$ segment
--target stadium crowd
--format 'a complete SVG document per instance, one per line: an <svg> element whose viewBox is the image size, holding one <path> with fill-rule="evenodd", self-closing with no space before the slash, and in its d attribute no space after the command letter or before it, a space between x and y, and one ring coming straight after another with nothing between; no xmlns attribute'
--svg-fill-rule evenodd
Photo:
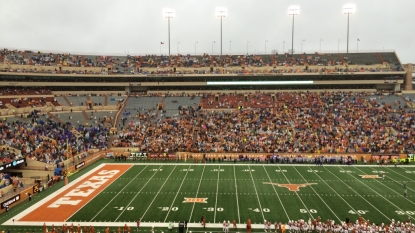
<svg viewBox="0 0 415 233"><path fill-rule="evenodd" d="M330 218L323 222L319 215L318 218L306 220L300 219L296 221L290 220L286 223L276 222L273 224L269 221L264 220L264 232L275 232L282 233L289 232L293 233L304 232L312 232L325 233L329 232L340 233L354 232L359 233L376 232L374 233L385 232L411 232L415 230L415 225L411 222L411 218L403 219L403 222L392 219L389 224L381 223L372 223L369 219L365 219L361 216L354 222L336 222ZM224 222L223 232L229 232L230 224L228 220L228 223ZM246 229L247 227L247 232L251 232L250 220L248 218ZM236 227L235 222L233 226L234 230Z"/></svg>
<svg viewBox="0 0 415 233"><path fill-rule="evenodd" d="M159 153L180 151L203 152L256 152L279 153L283 152L294 153L406 153L414 150L415 120L412 110L404 108L400 109L393 109L389 106L380 104L373 100L364 99L365 93L322 93L306 92L302 93L291 93L291 99L286 105L269 108L247 108L236 111L202 110L191 107L181 110L179 116L164 119L155 123L154 127L141 123L155 118L153 112L132 114L128 118L126 128L118 133L117 138L112 144L116 147L139 147L144 151ZM306 107L305 102L309 103Z"/></svg>
<svg viewBox="0 0 415 233"><path fill-rule="evenodd" d="M225 74L264 73L321 73L344 72L379 72L394 71L390 67L379 60L378 64L364 68L357 66L349 69L349 64L354 64L346 58L340 58L331 54L301 54L293 56L289 54L270 54L266 55L258 54L234 55L225 55L221 56L209 54L195 55L152 55L132 56L128 55L122 56L93 56L75 55L68 53L52 53L34 52L29 50L23 51L4 49L0 51L0 62L10 65L14 64L19 65L26 65L29 67L16 67L6 66L0 67L0 71L5 72L32 73L71 74L133 74L137 75L144 74ZM179 68L194 68L192 69L180 70L173 69L174 67ZM369 63L359 62L355 65L368 65ZM307 68L310 66L318 66L322 68ZM64 69L66 67L78 68L80 69ZM93 70L88 68L100 68ZM154 68L152 71L146 68ZM55 67L50 69L47 67Z"/></svg>
<svg viewBox="0 0 415 233"><path fill-rule="evenodd" d="M17 120L11 122L5 119L1 122L0 131L2 138L0 142L1 145L6 145L10 147L18 149L19 153L1 153L3 160L13 160L23 156L27 158L36 160L50 164L56 164L69 158L73 155L86 151L92 148L102 148L107 146L107 140L109 129L100 124L93 127L87 127L81 124L74 126L68 124L64 124L50 120L44 120L34 117L29 122L25 122Z"/></svg>

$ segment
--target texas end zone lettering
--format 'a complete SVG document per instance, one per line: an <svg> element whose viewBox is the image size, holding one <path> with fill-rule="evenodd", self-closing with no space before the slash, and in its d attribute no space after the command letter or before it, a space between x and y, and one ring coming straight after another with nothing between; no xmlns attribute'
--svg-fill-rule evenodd
<svg viewBox="0 0 415 233"><path fill-rule="evenodd" d="M106 164L101 167L95 169L87 175L69 182L72 184L63 191L47 197L47 201L35 204L36 208L32 211L25 213L20 219L16 219L16 221L23 222L62 222L69 218L81 208L82 208L90 201L119 177L132 167L132 165L126 164Z"/></svg>
<svg viewBox="0 0 415 233"><path fill-rule="evenodd" d="M48 206L48 208L57 208L63 205L77 205L84 199L81 197L87 197L90 195L114 176L120 172L119 170L102 170L95 176L90 177L88 180L79 185L74 189L70 191L62 197L57 200Z"/></svg>

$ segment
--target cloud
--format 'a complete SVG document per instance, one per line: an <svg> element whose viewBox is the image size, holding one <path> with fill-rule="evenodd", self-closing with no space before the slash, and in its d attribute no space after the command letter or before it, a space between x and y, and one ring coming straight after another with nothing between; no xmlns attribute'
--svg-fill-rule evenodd
<svg viewBox="0 0 415 233"><path fill-rule="evenodd" d="M161 50L165 55L168 51L168 29L167 20L163 16L163 8L174 8L177 16L170 21L172 53L176 53L178 43L180 53L194 53L197 40L197 53L212 52L212 41L217 41L213 46L214 54L220 53L220 18L215 16L215 8L226 7L229 15L223 19L223 53L230 53L230 47L233 54L258 53L264 53L266 40L267 51L276 50L280 52L291 47L292 17L287 14L287 9L291 2L287 1L253 0L213 0L209 1L187 0L165 0L147 1L125 0L116 1L102 0L93 0L89 1L77 0L66 1L40 0L33 1L27 0L16 1L12 0L2 0L0 10L0 24L2 32L0 39L0 47L91 54L158 54ZM400 1L392 3L386 0L361 0L356 3L357 8L356 13L350 16L350 33L349 52L355 52L357 48L357 38L359 38L359 51L372 51L395 50L403 63L415 62L412 54L415 49L415 24L407 23L413 16L411 10L415 8L415 1ZM346 51L347 16L342 13L342 6L349 1L315 0L299 0L293 3L301 6L301 14L294 17L294 48L298 53L303 39L303 51L314 52L319 51L321 38L321 50L328 52ZM160 48L160 41L166 42Z"/></svg>

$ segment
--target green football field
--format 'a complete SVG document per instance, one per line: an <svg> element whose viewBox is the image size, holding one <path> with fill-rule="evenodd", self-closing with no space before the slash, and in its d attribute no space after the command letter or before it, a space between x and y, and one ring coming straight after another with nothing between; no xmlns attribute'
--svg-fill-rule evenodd
<svg viewBox="0 0 415 233"><path fill-rule="evenodd" d="M360 215L374 223L388 223L393 219L400 221L408 218L415 219L415 167L343 166L329 165L321 166L309 165L241 164L217 164L136 164L70 218L67 222L136 222L139 218L143 222L150 222L163 224L171 221L176 222L187 220L191 223L199 222L203 214L206 219L207 227L218 227L224 220L244 224L249 217L254 224L262 224L264 220L284 223L290 220L316 218L320 216L323 220L332 219L336 222L344 221L347 217L354 222ZM407 182L407 198L403 196L404 192L403 181ZM381 178L385 171L385 179Z"/></svg>

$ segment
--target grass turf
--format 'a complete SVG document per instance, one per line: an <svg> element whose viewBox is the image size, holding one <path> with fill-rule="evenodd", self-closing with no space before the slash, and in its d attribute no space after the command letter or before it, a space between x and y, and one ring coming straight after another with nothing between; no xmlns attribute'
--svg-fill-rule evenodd
<svg viewBox="0 0 415 233"><path fill-rule="evenodd" d="M414 168L392 167L335 166L335 165L319 167L313 165L307 166L279 166L274 164L262 165L243 164L239 165L224 164L202 165L186 164L182 165L174 164L137 164L76 213L67 221L98 222L133 222L140 218L142 222L176 222L186 220L192 223L200 221L202 214L206 217L207 223L219 223L235 219L237 223L244 223L249 218L255 223L259 224L266 220L271 222L313 218L333 219L337 222L343 221L348 217L353 222L360 215L376 223L389 223L391 219L402 220L415 217L415 185ZM280 187L276 184L310 184L294 192L285 187ZM197 198L207 198L205 203L184 203L185 198ZM386 178L363 178L359 175L380 175L382 171L386 172ZM402 183L407 180L408 197L404 199Z"/></svg>
<svg viewBox="0 0 415 233"><path fill-rule="evenodd" d="M98 221L120 222L135 221L141 217L143 222L161 222L190 220L190 222L199 222L201 215L205 215L208 223L236 220L240 224L251 218L253 223L261 223L265 220L286 222L288 219L311 218L333 219L337 222L348 217L353 221L360 215L377 223L388 223L390 219L401 220L415 217L415 184L415 167L378 167L352 166L348 167L332 165L317 167L313 165L305 166L280 166L273 164L259 165L245 164L233 166L232 164L197 165L193 164L152 164L141 162L132 168L74 215L69 221ZM64 184L61 182L39 194L35 195L32 202L25 202L11 208L11 215L1 214L0 219L1 223L60 188ZM0 230L16 232L42 232L42 228L33 226L1 226ZM302 188L296 193L285 188L263 183L269 182L280 184L293 184L316 183ZM110 160L100 160L72 176L72 181L92 168L104 162L114 162ZM208 198L206 203L183 203L185 197L199 197ZM360 175L381 175L381 170L386 172L386 179L363 179ZM404 198L402 183L407 180L408 198ZM147 231L140 228L133 231ZM99 232L105 229L96 228Z"/></svg>

